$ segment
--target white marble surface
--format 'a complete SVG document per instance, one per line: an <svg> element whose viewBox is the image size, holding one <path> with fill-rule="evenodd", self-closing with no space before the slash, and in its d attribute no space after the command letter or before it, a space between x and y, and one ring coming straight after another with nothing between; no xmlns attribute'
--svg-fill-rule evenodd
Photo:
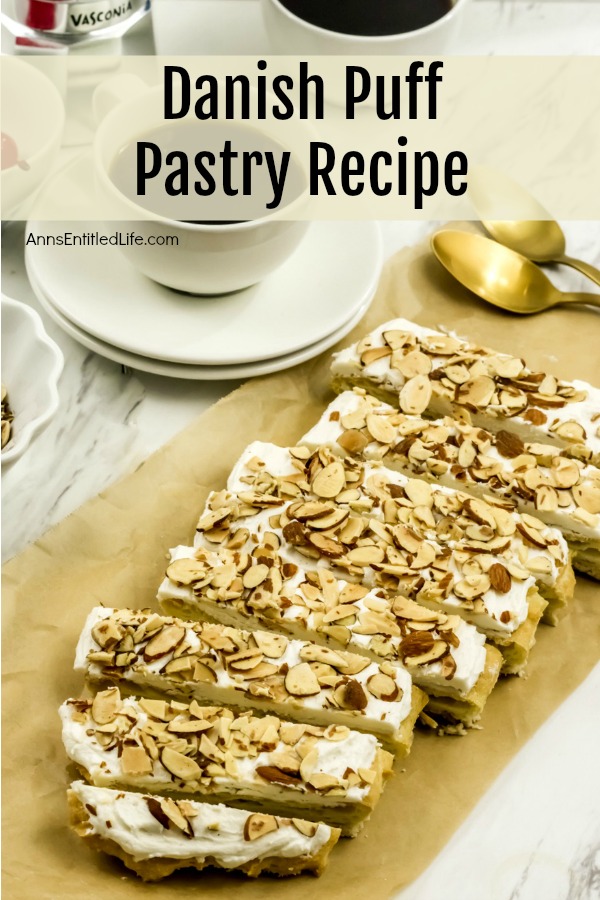
<svg viewBox="0 0 600 900"><path fill-rule="evenodd" d="M555 714L505 770L424 875L395 899L399 900L600 900L600 769L598 765L600 666ZM236 385L230 382L199 383L171 380L143 374L122 372L118 366L87 351L66 336L42 313L48 332L65 352L65 369L60 383L61 407L55 419L18 462L2 473L3 560L11 557L90 497L133 470L151 453ZM477 0L472 5L464 52L580 54L598 52L600 41L600 2L596 0ZM266 41L256 0L156 0L154 23L160 52L266 52ZM4 292L37 308L23 265L23 223L13 223L2 227L2 287ZM600 222L564 223L570 252L600 265ZM386 255L426 234L435 223L395 223L383 225ZM152 52L148 23L130 40L134 52ZM575 290L589 288L575 273L563 268L556 283ZM201 28L190 29L190 16L203 15ZM225 9L234 23L228 30L222 27Z"/></svg>

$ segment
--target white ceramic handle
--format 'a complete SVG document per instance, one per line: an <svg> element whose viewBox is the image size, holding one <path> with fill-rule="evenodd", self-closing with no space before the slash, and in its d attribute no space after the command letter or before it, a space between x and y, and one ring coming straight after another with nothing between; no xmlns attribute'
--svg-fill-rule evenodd
<svg viewBox="0 0 600 900"><path fill-rule="evenodd" d="M94 118L97 125L117 106L127 100L136 97L148 89L148 85L138 76L131 74L119 74L105 80L95 89L92 100Z"/></svg>

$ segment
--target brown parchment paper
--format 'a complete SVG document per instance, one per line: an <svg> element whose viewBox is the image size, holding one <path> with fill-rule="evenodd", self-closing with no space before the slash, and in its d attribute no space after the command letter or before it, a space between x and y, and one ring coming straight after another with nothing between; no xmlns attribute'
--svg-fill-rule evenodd
<svg viewBox="0 0 600 900"><path fill-rule="evenodd" d="M573 607L558 628L540 627L526 679L504 679L488 702L481 729L461 739L418 733L410 757L398 768L370 822L357 839L340 842L322 879L253 882L222 874L178 875L157 885L145 885L112 860L91 852L67 830L65 792L68 776L56 709L66 697L77 695L83 686L72 670L75 642L88 611L95 603L135 607L154 604L155 592L163 572L167 547L188 542L208 489L223 487L229 469L246 444L256 438L291 444L313 423L328 399L328 355L292 370L249 382L221 401L132 474L78 510L4 567L3 612L3 890L9 900L72 900L139 897L182 898L192 889L207 899L228 897L233 890L240 900L300 900L310 891L315 898L386 898L416 877L435 856L511 757L585 677L598 659L600 628L600 588L591 581L579 577ZM348 343L379 322L398 314L428 326L445 325L556 374L600 383L600 315L587 309L555 310L536 318L511 318L475 300L440 269L425 243L398 253L386 266L375 301L361 325L343 343Z"/></svg>

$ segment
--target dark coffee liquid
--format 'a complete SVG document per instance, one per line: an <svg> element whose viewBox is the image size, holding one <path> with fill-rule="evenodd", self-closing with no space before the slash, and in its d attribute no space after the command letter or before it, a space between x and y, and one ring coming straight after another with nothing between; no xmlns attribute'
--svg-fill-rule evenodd
<svg viewBox="0 0 600 900"><path fill-rule="evenodd" d="M301 19L328 30L349 34L367 36L382 36L412 31L423 27L441 18L451 10L455 0L280 0L281 4Z"/></svg>

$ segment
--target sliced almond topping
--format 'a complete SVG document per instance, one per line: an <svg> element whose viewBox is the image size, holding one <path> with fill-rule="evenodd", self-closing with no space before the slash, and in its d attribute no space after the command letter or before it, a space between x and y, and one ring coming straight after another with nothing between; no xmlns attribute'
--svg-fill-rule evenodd
<svg viewBox="0 0 600 900"><path fill-rule="evenodd" d="M402 355L397 353L393 354L392 363L392 368L396 369L403 374L405 378L410 379L416 376L423 375L428 375L432 369L432 363L430 357L425 354L418 349L414 349L405 355Z"/></svg>
<svg viewBox="0 0 600 900"><path fill-rule="evenodd" d="M571 420L561 423L556 429L556 433L567 442L584 442L586 438L586 434L584 428L577 422Z"/></svg>
<svg viewBox="0 0 600 900"><path fill-rule="evenodd" d="M346 481L344 467L342 463L338 461L334 461L322 469L314 478L311 485L312 489L317 496L328 498L334 498L345 486Z"/></svg>
<svg viewBox="0 0 600 900"><path fill-rule="evenodd" d="M412 415L419 415L427 409L432 395L432 385L429 379L426 375L417 375L407 381L400 391L399 398L399 402L401 410L406 413Z"/></svg>
<svg viewBox="0 0 600 900"><path fill-rule="evenodd" d="M354 565L365 567L382 563L385 557L384 550L375 545L365 545L367 546L358 547L348 551L347 556L348 560Z"/></svg>
<svg viewBox="0 0 600 900"><path fill-rule="evenodd" d="M458 387L458 402L477 407L484 407L488 405L492 399L496 388L494 380L486 375L479 375Z"/></svg>
<svg viewBox="0 0 600 900"><path fill-rule="evenodd" d="M300 833L309 838L314 837L319 827L319 823L311 822L302 819L292 818L291 823Z"/></svg>
<svg viewBox="0 0 600 900"><path fill-rule="evenodd" d="M285 688L292 696L307 696L319 694L321 689L317 678L308 663L301 663L289 669L285 677Z"/></svg>
<svg viewBox="0 0 600 900"><path fill-rule="evenodd" d="M366 416L366 425L369 432L375 441L385 444L389 444L393 442L396 436L396 431L390 420L389 416L372 414Z"/></svg>
<svg viewBox="0 0 600 900"><path fill-rule="evenodd" d="M203 578L206 573L206 565L197 560L186 558L181 558L173 561L166 570L167 577L177 584L184 585L188 585Z"/></svg>
<svg viewBox="0 0 600 900"><path fill-rule="evenodd" d="M185 628L181 626L172 624L173 625L166 625L149 641L144 650L144 660L150 661L161 657L175 650L185 636Z"/></svg>
<svg viewBox="0 0 600 900"><path fill-rule="evenodd" d="M211 667L199 660L194 663L194 668L192 677L194 681L205 683L217 683L217 675Z"/></svg>
<svg viewBox="0 0 600 900"><path fill-rule="evenodd" d="M363 688L359 682L354 679L349 679L348 682L341 685L335 690L334 697L337 703L343 708L351 710L360 710L365 709L368 705L368 699Z"/></svg>
<svg viewBox="0 0 600 900"><path fill-rule="evenodd" d="M558 509L558 495L555 489L551 486L542 484L536 489L535 503L536 509L544 511L554 511Z"/></svg>
<svg viewBox="0 0 600 900"><path fill-rule="evenodd" d="M252 566L244 573L242 581L245 588L252 589L263 583L269 575L269 568L264 564L259 564L255 566Z"/></svg>
<svg viewBox="0 0 600 900"><path fill-rule="evenodd" d="M342 556L344 552L344 547L338 542L318 532L316 532L309 534L308 539L309 543L319 550L322 555L334 558Z"/></svg>
<svg viewBox="0 0 600 900"><path fill-rule="evenodd" d="M322 791L339 786L339 780L337 777L327 773L314 772L306 781L310 784L317 790Z"/></svg>
<svg viewBox="0 0 600 900"><path fill-rule="evenodd" d="M410 332L398 330L391 330L383 332L383 338L388 345L393 350L397 350L401 349L412 340L412 336Z"/></svg>
<svg viewBox="0 0 600 900"><path fill-rule="evenodd" d="M392 702L398 698L400 690L396 682L389 676L382 673L377 673L369 677L366 683L370 693L378 699L388 702Z"/></svg>
<svg viewBox="0 0 600 900"><path fill-rule="evenodd" d="M360 359L362 365L366 367L380 359L390 356L392 351L390 347L374 347L366 350L362 353Z"/></svg>
<svg viewBox="0 0 600 900"><path fill-rule="evenodd" d="M104 691L97 693L92 702L91 713L94 720L97 724L102 725L111 723L116 717L120 711L122 706L121 696L118 687L111 687Z"/></svg>
<svg viewBox="0 0 600 900"><path fill-rule="evenodd" d="M164 700L152 699L141 697L138 702L142 710L152 717L162 721L167 721L169 717L168 705Z"/></svg>
<svg viewBox="0 0 600 900"><path fill-rule="evenodd" d="M552 460L552 476L557 487L565 489L570 488L577 484L580 478L580 471L579 467L575 461L563 457L557 456Z"/></svg>
<svg viewBox="0 0 600 900"><path fill-rule="evenodd" d="M489 590L491 586L490 579L486 574L479 575L470 575L466 578L458 582L454 586L454 593L459 597L466 600L472 600L481 596Z"/></svg>
<svg viewBox="0 0 600 900"><path fill-rule="evenodd" d="M178 751L168 746L162 750L161 757L161 762L166 769L177 778L183 781L191 781L197 779L201 774L201 770L196 762Z"/></svg>
<svg viewBox="0 0 600 900"><path fill-rule="evenodd" d="M316 530L327 530L336 528L343 524L348 519L350 514L349 509L337 508L332 510L328 515L312 520L308 523L311 529Z"/></svg>
<svg viewBox="0 0 600 900"><path fill-rule="evenodd" d="M318 763L318 752L316 748L311 748L301 761L299 770L302 780L308 781L314 772Z"/></svg>
<svg viewBox="0 0 600 900"><path fill-rule="evenodd" d="M143 747L124 744L121 755L121 767L124 774L130 776L137 776L148 775L152 773L153 769L152 761Z"/></svg>
<svg viewBox="0 0 600 900"><path fill-rule="evenodd" d="M300 651L300 655L301 659L307 662L319 662L330 666L343 668L346 664L346 660L344 656L331 648L312 644L305 644Z"/></svg>
<svg viewBox="0 0 600 900"><path fill-rule="evenodd" d="M253 841L265 835L277 830L279 826L275 817L271 815L261 814L251 814L246 820L243 833L245 841Z"/></svg>
<svg viewBox="0 0 600 900"><path fill-rule="evenodd" d="M345 431L337 438L337 444L350 455L360 455L369 443L369 437L358 430L353 428Z"/></svg>
<svg viewBox="0 0 600 900"><path fill-rule="evenodd" d="M585 481L580 485L573 488L573 496L577 505L590 514L596 514L600 513L600 481Z"/></svg>
<svg viewBox="0 0 600 900"><path fill-rule="evenodd" d="M547 557L537 556L538 557L533 557L527 560L526 565L530 572L535 575L544 575L551 574L552 570L552 563Z"/></svg>
<svg viewBox="0 0 600 900"><path fill-rule="evenodd" d="M288 640L283 635L279 635L267 632L254 632L253 637L259 650L267 657L271 659L279 659L284 653L288 645Z"/></svg>
<svg viewBox="0 0 600 900"><path fill-rule="evenodd" d="M404 486L405 493L412 503L416 506L430 506L432 497L432 489L430 484L424 481L417 479L409 479Z"/></svg>

